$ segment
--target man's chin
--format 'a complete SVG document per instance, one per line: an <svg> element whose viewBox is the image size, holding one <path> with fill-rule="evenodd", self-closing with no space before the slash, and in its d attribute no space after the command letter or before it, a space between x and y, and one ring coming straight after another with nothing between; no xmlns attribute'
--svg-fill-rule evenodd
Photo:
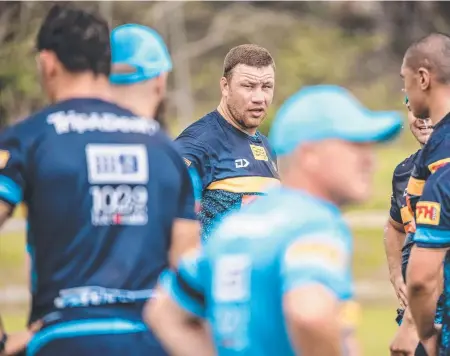
<svg viewBox="0 0 450 356"><path fill-rule="evenodd" d="M266 116L265 115L258 118L246 118L244 123L246 128L249 129L255 129L259 127L262 123L264 120Z"/></svg>

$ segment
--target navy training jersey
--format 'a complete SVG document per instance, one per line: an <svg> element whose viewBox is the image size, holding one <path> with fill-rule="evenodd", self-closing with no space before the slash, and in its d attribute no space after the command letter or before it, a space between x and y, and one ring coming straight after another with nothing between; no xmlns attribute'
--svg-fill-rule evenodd
<svg viewBox="0 0 450 356"><path fill-rule="evenodd" d="M420 149L397 165L394 171L392 179L392 190L390 210L390 216L392 220L404 226L405 231L407 231L407 227L412 221L413 217L407 206L406 197L407 187L414 165L414 163L419 155Z"/></svg>
<svg viewBox="0 0 450 356"><path fill-rule="evenodd" d="M423 190L424 185L427 179L439 169L443 166L450 162L450 112L438 123L434 127L434 129L427 142L422 149L414 164L414 166L407 188L407 194L408 204L411 213L415 216L415 206L419 200ZM408 232L414 233L415 229L415 224L414 222L408 225Z"/></svg>
<svg viewBox="0 0 450 356"><path fill-rule="evenodd" d="M424 186L423 194L416 207L416 224L417 230L414 236L414 241L416 245L422 248L450 248L450 164L440 169L429 178ZM443 296L440 297L440 301L443 305L441 351L440 355L446 356L450 355L450 306L448 302L450 295L450 253L448 250L444 262L444 289Z"/></svg>
<svg viewBox="0 0 450 356"><path fill-rule="evenodd" d="M103 100L79 98L60 102L3 131L0 135L0 199L14 206L23 201L28 209L28 241L32 264L32 321L54 310L95 305L138 304L149 297L161 271L168 267L168 255L172 225L176 218L195 219L193 191L188 172L176 149L155 121L136 117L129 111Z"/></svg>
<svg viewBox="0 0 450 356"><path fill-rule="evenodd" d="M275 188L263 199L258 199L244 207L238 212L230 214L220 223L202 250L186 255L179 264L177 270L164 273L161 278L162 286L179 306L196 316L207 320L211 330L218 356L290 356L295 354L288 333L283 305L283 296L294 289L314 284L324 286L333 296L339 318L343 350L354 331L358 310L353 299L353 282L351 270L351 260L353 245L351 234L337 207L303 192L284 188Z"/></svg>
<svg viewBox="0 0 450 356"><path fill-rule="evenodd" d="M211 233L214 222L220 220L226 213L239 208L255 196L264 194L265 190L270 186L278 183L278 178L276 157L265 136L258 132L253 136L244 133L226 121L218 111L214 110L185 129L175 141L189 169L197 172L201 182L202 196L199 217L202 224L203 238L206 239Z"/></svg>
<svg viewBox="0 0 450 356"><path fill-rule="evenodd" d="M420 156L421 149L419 150L404 160L395 168L392 181L392 190L390 216L396 222L403 225L406 235L403 248L402 249L402 275L405 282L406 282L406 271L413 243L414 232L408 232L410 224L414 224L414 218L407 204L406 198L407 192L407 185L416 161ZM439 323L441 319L442 307L442 301L440 301L437 306L436 321ZM402 323L403 315L401 311L397 319L398 323Z"/></svg>

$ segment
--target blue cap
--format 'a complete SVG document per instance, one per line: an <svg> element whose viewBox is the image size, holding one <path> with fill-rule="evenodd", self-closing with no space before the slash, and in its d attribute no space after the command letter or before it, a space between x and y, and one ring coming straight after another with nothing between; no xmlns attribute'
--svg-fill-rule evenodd
<svg viewBox="0 0 450 356"><path fill-rule="evenodd" d="M269 136L270 143L278 155L290 154L300 144L304 142L336 138L356 142L378 142L390 140L398 135L402 128L402 115L396 112L375 112L363 107L359 101L348 91L341 87L333 85L318 85L303 88L286 101L277 112Z"/></svg>
<svg viewBox="0 0 450 356"><path fill-rule="evenodd" d="M130 73L111 73L110 78L110 82L115 84L122 85L132 84L151 79L161 74L172 70L172 61L166 45L160 35L154 30L145 26L134 24L126 24L117 27L111 31L111 41L112 65L116 65L120 64L127 65L135 69L135 71Z"/></svg>

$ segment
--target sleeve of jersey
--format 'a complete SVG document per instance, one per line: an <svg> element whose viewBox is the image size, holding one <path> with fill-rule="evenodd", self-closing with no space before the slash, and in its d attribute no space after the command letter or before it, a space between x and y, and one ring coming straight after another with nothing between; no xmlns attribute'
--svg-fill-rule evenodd
<svg viewBox="0 0 450 356"><path fill-rule="evenodd" d="M450 191L450 183L449 179L450 167L431 175L426 182L422 196L416 207L416 225L417 229L414 237L414 241L417 246L427 248L443 248L450 247L450 226L449 211Z"/></svg>
<svg viewBox="0 0 450 356"><path fill-rule="evenodd" d="M203 318L205 315L205 305L204 288L203 286L201 266L202 262L202 256L196 252L196 256L188 256L183 258L179 265L178 271L168 270L162 273L160 279L160 285L181 308L198 317Z"/></svg>
<svg viewBox="0 0 450 356"><path fill-rule="evenodd" d="M196 218L197 203L196 199L194 183L195 183L194 178L195 179L181 161L180 164L180 168L182 171L182 184L180 194L179 209L177 217L184 219L195 220Z"/></svg>
<svg viewBox="0 0 450 356"><path fill-rule="evenodd" d="M286 293L297 288L309 285L317 284L322 285L330 290L339 300L347 300L353 297L350 266L351 254L350 236L345 235L348 233L340 233L334 229L330 229L306 234L295 239L285 248L281 263L282 293Z"/></svg>
<svg viewBox="0 0 450 356"><path fill-rule="evenodd" d="M402 220L400 207L398 205L395 194L395 175L392 180L392 191L390 207L390 217L396 222L400 224L404 223L403 222Z"/></svg>
<svg viewBox="0 0 450 356"><path fill-rule="evenodd" d="M25 155L23 143L17 135L15 127L11 127L0 133L0 200L14 206L22 201L25 184L24 170L25 168Z"/></svg>
<svg viewBox="0 0 450 356"><path fill-rule="evenodd" d="M199 182L201 182L201 188L202 190L210 183L211 179L210 175L211 169L210 165L208 152L205 144L196 138L189 135L181 135L176 139L175 143L186 165L190 169L194 169L199 178Z"/></svg>

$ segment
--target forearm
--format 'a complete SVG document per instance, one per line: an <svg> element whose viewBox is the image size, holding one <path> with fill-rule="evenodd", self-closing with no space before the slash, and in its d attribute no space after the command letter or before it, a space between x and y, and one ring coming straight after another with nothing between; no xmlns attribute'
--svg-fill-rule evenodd
<svg viewBox="0 0 450 356"><path fill-rule="evenodd" d="M171 244L169 252L169 261L171 267L176 268L181 257L184 254L190 250L200 247L200 227L199 222L194 220L180 219L176 219L173 224L172 233Z"/></svg>
<svg viewBox="0 0 450 356"><path fill-rule="evenodd" d="M387 259L391 283L398 279L402 279L402 249L405 237L405 233L399 231L388 221L385 228L384 237L384 245L386 257Z"/></svg>
<svg viewBox="0 0 450 356"><path fill-rule="evenodd" d="M316 326L312 325L306 325L302 327L293 327L291 333L293 334L292 340L295 346L297 353L303 356L321 356L325 355L330 356L342 356L343 352L343 342L341 332L338 323L331 318L328 323L322 323Z"/></svg>
<svg viewBox="0 0 450 356"><path fill-rule="evenodd" d="M176 325L167 325L162 327L161 330L165 330L167 331L157 335L160 340L170 355L175 356L214 356L216 353L209 333L204 325L196 324L190 324L186 323L184 326Z"/></svg>
<svg viewBox="0 0 450 356"><path fill-rule="evenodd" d="M409 304L411 316L415 325L420 339L422 340L426 340L433 335L434 329L434 322L436 310L436 306L439 295L439 292L437 288L429 283L425 283L421 286L417 285L408 288Z"/></svg>

